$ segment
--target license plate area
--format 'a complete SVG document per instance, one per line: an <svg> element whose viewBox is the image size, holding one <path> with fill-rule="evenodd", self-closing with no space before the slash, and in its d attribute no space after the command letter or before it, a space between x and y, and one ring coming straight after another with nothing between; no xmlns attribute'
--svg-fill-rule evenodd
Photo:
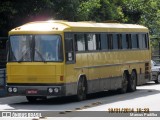
<svg viewBox="0 0 160 120"><path fill-rule="evenodd" d="M36 89L28 89L30 90L26 90L26 94L33 94L31 95L35 94L38 94L38 90Z"/></svg>

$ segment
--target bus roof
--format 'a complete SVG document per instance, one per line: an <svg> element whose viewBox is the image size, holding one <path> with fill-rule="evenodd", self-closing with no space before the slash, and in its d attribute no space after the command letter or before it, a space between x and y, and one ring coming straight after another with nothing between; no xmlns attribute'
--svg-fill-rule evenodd
<svg viewBox="0 0 160 120"><path fill-rule="evenodd" d="M35 33L42 33L63 31L66 32L148 32L148 28L145 27L140 25L134 24L129 24L111 23L99 23L86 21L78 22L71 22L55 20L51 20L49 21L41 21L31 22L23 25L11 30L9 33L10 34L24 34L26 33L31 34L32 32Z"/></svg>

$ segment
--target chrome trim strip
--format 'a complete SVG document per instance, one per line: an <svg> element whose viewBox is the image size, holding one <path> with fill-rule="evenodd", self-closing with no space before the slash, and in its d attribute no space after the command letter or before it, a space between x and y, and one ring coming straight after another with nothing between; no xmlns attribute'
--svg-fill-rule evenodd
<svg viewBox="0 0 160 120"><path fill-rule="evenodd" d="M74 69L80 69L87 68L85 69L95 68L104 67L117 66L125 65L130 64L140 64L150 62L148 61L144 61L142 62L128 62L124 63L112 64L108 64L100 65L90 66L78 67L74 67Z"/></svg>

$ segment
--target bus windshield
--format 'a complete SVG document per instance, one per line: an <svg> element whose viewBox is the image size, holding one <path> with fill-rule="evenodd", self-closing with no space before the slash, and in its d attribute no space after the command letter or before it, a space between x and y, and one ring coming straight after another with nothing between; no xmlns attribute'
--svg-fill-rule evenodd
<svg viewBox="0 0 160 120"><path fill-rule="evenodd" d="M61 61L63 60L62 47L61 37L58 35L18 35L16 36L10 36L10 41L9 54L8 61L11 62L15 61L16 62L28 62L35 61L39 62L56 61Z"/></svg>

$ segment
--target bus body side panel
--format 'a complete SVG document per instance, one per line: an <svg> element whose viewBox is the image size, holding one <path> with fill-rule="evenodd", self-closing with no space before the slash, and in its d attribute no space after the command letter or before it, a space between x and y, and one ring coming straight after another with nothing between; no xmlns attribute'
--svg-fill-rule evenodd
<svg viewBox="0 0 160 120"><path fill-rule="evenodd" d="M72 92L69 94L76 94L77 90L77 84L80 75L85 75L87 79L88 87L88 93L92 93L101 91L106 90L114 90L118 89L122 87L121 85L124 71L127 70L130 75L133 70L135 70L137 74L137 84L139 85L144 84L149 80L149 76L147 79L146 74L146 69L148 70L147 72L150 73L150 70L145 67L146 63L150 65L150 55L148 51L149 50L138 50L126 51L124 50L119 52L117 51L108 52L110 51L103 52L87 53L77 53L76 56L76 63L75 65L71 64L70 66L68 63L66 70L66 76L68 76L69 77L65 80L67 81L75 84L70 88L68 86L68 92L66 93Z"/></svg>
<svg viewBox="0 0 160 120"><path fill-rule="evenodd" d="M77 76L76 76L74 68L75 64L66 64L65 67L65 76L66 84L65 88L66 92L65 90L66 93L66 96L75 95L77 94Z"/></svg>

